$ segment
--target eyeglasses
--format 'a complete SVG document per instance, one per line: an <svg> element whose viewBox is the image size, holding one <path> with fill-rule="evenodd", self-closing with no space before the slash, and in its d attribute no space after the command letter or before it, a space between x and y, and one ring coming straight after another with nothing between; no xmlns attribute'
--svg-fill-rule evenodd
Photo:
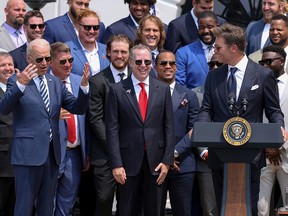
<svg viewBox="0 0 288 216"><path fill-rule="evenodd" d="M271 65L273 62L274 61L278 59L284 59L280 57L277 58L265 59L258 61L259 64L263 66L266 65Z"/></svg>
<svg viewBox="0 0 288 216"><path fill-rule="evenodd" d="M62 65L64 65L68 62L67 61L71 64L74 60L74 58L72 57L68 59L65 59L61 60L58 62Z"/></svg>
<svg viewBox="0 0 288 216"><path fill-rule="evenodd" d="M223 65L224 64L217 61L211 61L207 63L209 67L210 68L214 68L215 66L219 67Z"/></svg>
<svg viewBox="0 0 288 216"><path fill-rule="evenodd" d="M37 58L35 59L36 63L40 63L45 59L46 62L50 62L51 60L51 56L46 56L48 57L43 57Z"/></svg>
<svg viewBox="0 0 288 216"><path fill-rule="evenodd" d="M98 31L100 29L100 25L84 25L79 23L77 23L85 29L83 30L90 31L91 29L92 27L94 31Z"/></svg>
<svg viewBox="0 0 288 216"><path fill-rule="evenodd" d="M82 6L84 5L85 8L88 8L89 7L89 3L79 2L76 1L75 3L79 6L83 7Z"/></svg>
<svg viewBox="0 0 288 216"><path fill-rule="evenodd" d="M141 60L135 60L135 64L139 66L142 65L143 61L145 62L143 63L147 66L151 64L153 62L150 60L143 60L144 61Z"/></svg>
<svg viewBox="0 0 288 216"><path fill-rule="evenodd" d="M39 29L44 29L45 25L46 24L30 24L27 26L31 27L29 28L33 30L37 28L37 25Z"/></svg>
<svg viewBox="0 0 288 216"><path fill-rule="evenodd" d="M170 66L175 66L176 64L176 62L174 61L161 61L160 60L159 65L163 66L167 66L168 63Z"/></svg>

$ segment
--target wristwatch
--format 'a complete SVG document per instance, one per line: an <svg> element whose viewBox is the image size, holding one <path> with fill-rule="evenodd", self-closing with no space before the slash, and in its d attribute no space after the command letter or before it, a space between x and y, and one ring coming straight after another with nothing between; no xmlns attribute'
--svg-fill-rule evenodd
<svg viewBox="0 0 288 216"><path fill-rule="evenodd" d="M174 150L174 158L178 158L179 156L179 152L178 154L177 150Z"/></svg>

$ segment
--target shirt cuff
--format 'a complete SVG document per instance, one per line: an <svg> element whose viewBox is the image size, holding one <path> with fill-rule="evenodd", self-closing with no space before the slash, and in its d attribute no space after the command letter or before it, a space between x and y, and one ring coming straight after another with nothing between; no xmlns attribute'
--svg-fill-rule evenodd
<svg viewBox="0 0 288 216"><path fill-rule="evenodd" d="M81 85L80 87L84 93L84 94L88 94L89 92L89 83L87 86L83 86Z"/></svg>
<svg viewBox="0 0 288 216"><path fill-rule="evenodd" d="M25 85L21 84L20 82L16 81L16 84L21 92L23 93L25 89Z"/></svg>
<svg viewBox="0 0 288 216"><path fill-rule="evenodd" d="M208 153L208 150L206 149L204 150L200 153L200 157L202 158L207 151Z"/></svg>

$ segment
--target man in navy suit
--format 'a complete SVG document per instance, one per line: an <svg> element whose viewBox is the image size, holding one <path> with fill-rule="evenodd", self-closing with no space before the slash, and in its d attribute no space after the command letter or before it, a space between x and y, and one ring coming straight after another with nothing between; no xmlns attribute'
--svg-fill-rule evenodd
<svg viewBox="0 0 288 216"><path fill-rule="evenodd" d="M11 112L9 115L4 115L0 114L0 215L10 216L14 216L15 195L14 176L13 168L11 164L11 155L13 135L13 120ZM14 69L12 56L6 52L1 51L0 54L0 97L3 97L6 91L7 87L6 87L9 76L10 78L14 73L15 69Z"/></svg>
<svg viewBox="0 0 288 216"><path fill-rule="evenodd" d="M274 75L272 71L248 59L244 53L246 45L245 34L242 28L227 24L225 24L213 30L216 37L215 46L215 52L219 60L225 64L214 70L210 71L206 79L204 96L202 106L197 121L206 122L224 122L235 115L230 111L228 103L228 88L227 81L229 84L231 80L236 83L234 91L236 104L239 108L244 97L248 102L247 110L240 115L249 122L258 123L262 123L263 119L263 109L270 123L279 123L284 126L283 114L281 111L278 99ZM209 148L208 164L212 170L212 174L217 204L219 210L221 210L222 193L223 183L223 164L214 152L213 148ZM251 190L252 212L254 216L257 216L257 205L259 194L260 170L265 164L265 158L262 150L260 150L258 155L252 163L251 186Z"/></svg>
<svg viewBox="0 0 288 216"><path fill-rule="evenodd" d="M75 39L76 40L65 42L70 47L72 56L74 57L73 67L71 73L82 75L84 65L88 61L90 68L91 72L91 76L92 76L109 66L109 61L106 56L106 45L103 44L96 41L99 35L99 17L97 13L91 10L87 9L83 9L78 13L77 18L77 22L79 26L78 33L79 31L79 38Z"/></svg>
<svg viewBox="0 0 288 216"><path fill-rule="evenodd" d="M113 175L116 180L119 191L119 216L133 216L137 215L137 210L143 208L144 216L159 216L161 206L163 191L163 184L169 169L169 166L173 164L174 138L174 129L173 112L170 89L168 85L150 77L149 74L152 62L152 57L149 48L141 44L135 46L131 49L129 63L132 70L132 75L125 80L110 86L108 100L110 105L106 107L105 127L109 159Z"/></svg>
<svg viewBox="0 0 288 216"><path fill-rule="evenodd" d="M132 46L130 39L125 35L112 35L107 43L107 57L111 62L110 66L90 78L89 82L91 89L89 104L89 119L91 131L91 162L93 173L94 186L96 194L96 200L95 215L111 216L112 212L112 206L116 187L116 183L109 165L108 154L106 146L105 119L106 114L105 111L105 107L109 106L109 102L107 99L110 85L121 81L127 78L132 72L128 69L129 51Z"/></svg>
<svg viewBox="0 0 288 216"><path fill-rule="evenodd" d="M103 38L102 42L106 44L110 36L113 35L123 34L129 37L132 42L135 40L136 36L136 32L139 25L140 20L145 16L149 14L150 9L156 2L156 0L124 0L125 5L128 2L130 14L125 18L123 18L113 23L109 26L106 29Z"/></svg>
<svg viewBox="0 0 288 216"><path fill-rule="evenodd" d="M14 67L20 69L18 70L22 71L27 67L28 63L26 58L27 48L27 44L28 43L37 38L43 38L44 31L45 29L44 20L43 16L39 10L32 10L27 12L24 18L24 31L26 35L27 38L27 43L23 44L23 45L12 51L9 53L12 55L14 63Z"/></svg>
<svg viewBox="0 0 288 216"><path fill-rule="evenodd" d="M46 23L46 27L44 35L44 39L45 39L51 44L57 42L65 42L73 40L76 40L78 35L78 26L76 20L77 14L80 10L89 8L90 0L68 0L67 2L69 6L69 11L63 15L52 19L47 21ZM99 32L99 36L96 40L101 41L105 30L105 25L101 22L99 22L100 27Z"/></svg>
<svg viewBox="0 0 288 216"><path fill-rule="evenodd" d="M22 73L18 72L8 80L7 91L0 101L0 112L3 114L13 113L13 140L11 162L14 168L16 193L15 216L32 215L33 207L35 206L36 215L47 216L51 216L53 212L55 188L56 189L59 166L61 160L61 147L59 133L59 120L61 107L74 114L84 114L88 107L88 95L89 87L88 83L89 73L89 66L85 67L83 76L81 80L81 89L77 98L71 94L63 84L60 79L47 73L50 59L51 60L49 43L43 39L36 39L29 43L27 50L27 59L29 64Z"/></svg>
<svg viewBox="0 0 288 216"><path fill-rule="evenodd" d="M85 115L71 115L66 109L61 109L59 127L61 147L61 163L59 168L58 183L55 198L55 205L54 216L71 215L80 183L81 171L86 171L89 166L88 156L86 153L89 148L85 130ZM50 73L61 79L63 83L72 94L76 97L78 96L78 92L81 80L80 76L71 73L73 58L70 52L70 48L65 43L57 42L51 45L51 52ZM70 121L71 117L75 123L75 126L71 126L74 130L70 129ZM75 138L71 137L75 133Z"/></svg>
<svg viewBox="0 0 288 216"><path fill-rule="evenodd" d="M206 11L213 11L214 5L214 0L192 0L193 7L192 11L185 14L173 20L169 23L168 28L166 44L166 49L167 49L175 53L176 53L177 49L193 42L199 39L198 30L197 32L198 26L198 18L201 12ZM224 23L226 21L218 16L218 22L220 25Z"/></svg>
<svg viewBox="0 0 288 216"><path fill-rule="evenodd" d="M175 145L174 156L174 167L169 172L165 184L164 196L163 203L166 203L166 198L167 190L169 190L169 194L172 210L174 216L192 216L192 201L193 187L196 168L196 162L190 139L191 137L193 125L197 117L199 110L199 103L195 93L192 91L176 83L175 79L176 67L176 62L175 55L170 51L163 51L156 57L156 64L155 68L158 74L158 79L169 84L172 97L173 110L174 114L174 120L175 136L174 141Z"/></svg>
<svg viewBox="0 0 288 216"><path fill-rule="evenodd" d="M214 52L213 46L215 41L215 37L212 30L218 26L217 16L211 11L204 11L199 15L198 24L198 33L200 40L194 42L185 46L180 48L176 53L177 69L176 77L176 81L180 84L190 89L200 86L204 84L209 70L207 62L209 62Z"/></svg>
<svg viewBox="0 0 288 216"><path fill-rule="evenodd" d="M246 50L246 54L248 55L267 46L271 44L269 37L270 22L271 22L273 16L279 14L284 14L285 2L284 0L263 0L262 3L262 9L263 17L261 20L257 21L252 21L248 26L246 30L247 45Z"/></svg>

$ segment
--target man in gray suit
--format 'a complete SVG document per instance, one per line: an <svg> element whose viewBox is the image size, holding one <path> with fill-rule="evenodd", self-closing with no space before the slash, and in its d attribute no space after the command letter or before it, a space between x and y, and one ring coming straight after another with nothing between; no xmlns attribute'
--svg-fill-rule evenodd
<svg viewBox="0 0 288 216"><path fill-rule="evenodd" d="M26 5L24 1L22 0L8 0L6 6L4 10L6 16L6 20L2 25L0 28L0 47L8 52L13 50L18 47L19 47L25 43L26 43L26 37L23 29L24 17L26 13Z"/></svg>
<svg viewBox="0 0 288 216"><path fill-rule="evenodd" d="M266 166L262 168L261 172L260 181L260 189L258 205L258 216L269 216L269 210L271 194L274 184L276 177L278 181L280 186L282 197L283 202L283 206L285 206L285 190L288 186L288 153L287 155L288 147L288 142L286 142L279 148L269 148L265 150L266 156ZM282 47L278 46L270 46L263 49L262 60L258 62L264 66L273 70L277 83L278 87L278 91L281 109L284 114L284 120L286 129L288 126L288 76L284 69L285 61L286 57L286 53Z"/></svg>

